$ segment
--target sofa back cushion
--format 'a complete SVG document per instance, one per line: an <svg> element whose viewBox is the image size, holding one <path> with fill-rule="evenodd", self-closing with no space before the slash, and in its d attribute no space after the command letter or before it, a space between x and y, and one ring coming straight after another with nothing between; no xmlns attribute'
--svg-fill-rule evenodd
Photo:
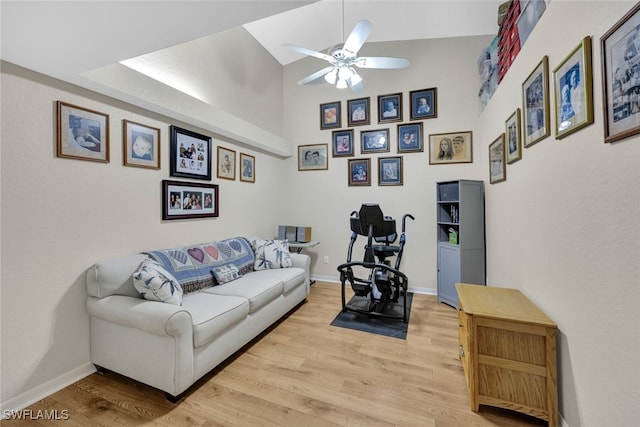
<svg viewBox="0 0 640 427"><path fill-rule="evenodd" d="M134 287L132 276L139 268L147 256L143 254L134 254L134 255L106 260L97 263L88 269L86 276L86 281L87 293L91 296L99 298L103 298L112 295L122 295L140 298L140 294Z"/></svg>

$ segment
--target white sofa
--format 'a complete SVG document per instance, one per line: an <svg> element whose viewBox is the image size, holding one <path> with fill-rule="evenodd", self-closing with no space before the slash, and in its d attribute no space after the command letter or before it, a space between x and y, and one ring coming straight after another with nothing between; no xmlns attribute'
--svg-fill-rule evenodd
<svg viewBox="0 0 640 427"><path fill-rule="evenodd" d="M87 272L86 281L88 295L87 306L90 319L91 360L98 369L108 369L164 391L169 401L178 401L191 385L305 300L309 292L309 278L310 258L305 254L289 253L293 267L245 271L241 278L226 283L207 287L182 295L182 306L144 299L134 286L132 276L151 253L142 253L103 261L92 266ZM185 254L188 248L181 248Z"/></svg>

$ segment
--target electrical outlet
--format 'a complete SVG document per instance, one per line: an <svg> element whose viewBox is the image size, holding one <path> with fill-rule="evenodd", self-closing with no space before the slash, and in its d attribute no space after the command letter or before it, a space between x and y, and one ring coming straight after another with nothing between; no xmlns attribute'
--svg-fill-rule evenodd
<svg viewBox="0 0 640 427"><path fill-rule="evenodd" d="M324 264L328 264L329 262L329 258L328 256L324 256Z"/></svg>

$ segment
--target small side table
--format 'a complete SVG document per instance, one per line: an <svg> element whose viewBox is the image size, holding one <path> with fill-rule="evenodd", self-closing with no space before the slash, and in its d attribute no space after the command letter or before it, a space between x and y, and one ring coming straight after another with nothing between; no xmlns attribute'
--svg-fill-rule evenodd
<svg viewBox="0 0 640 427"><path fill-rule="evenodd" d="M295 249L297 253L301 253L303 249L307 248L311 248L316 246L321 242L317 241L312 241L314 240L307 242L289 242L289 246L291 249ZM310 279L310 283L311 285L315 283L315 280Z"/></svg>

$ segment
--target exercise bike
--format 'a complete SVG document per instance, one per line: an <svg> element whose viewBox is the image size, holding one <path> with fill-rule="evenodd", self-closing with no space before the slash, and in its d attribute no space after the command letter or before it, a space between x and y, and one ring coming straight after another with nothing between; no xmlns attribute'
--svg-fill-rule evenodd
<svg viewBox="0 0 640 427"><path fill-rule="evenodd" d="M402 219L402 233L397 246L393 245L397 238L396 225L396 220L383 214L379 204L363 204L359 211L353 211L350 215L350 227L352 232L347 255L347 261L337 267L339 272L342 289L342 311L354 312L374 317L394 319L402 319L406 324L407 320L407 300L408 278L399 269L406 240L405 230L407 218L415 220L411 214L405 214ZM353 248L358 236L367 236L363 261L352 261ZM356 296L346 303L346 290L347 282L351 287ZM367 278L356 277L355 270L368 272ZM402 296L402 314L398 314L397 305ZM395 262L393 266L388 258L395 256Z"/></svg>

